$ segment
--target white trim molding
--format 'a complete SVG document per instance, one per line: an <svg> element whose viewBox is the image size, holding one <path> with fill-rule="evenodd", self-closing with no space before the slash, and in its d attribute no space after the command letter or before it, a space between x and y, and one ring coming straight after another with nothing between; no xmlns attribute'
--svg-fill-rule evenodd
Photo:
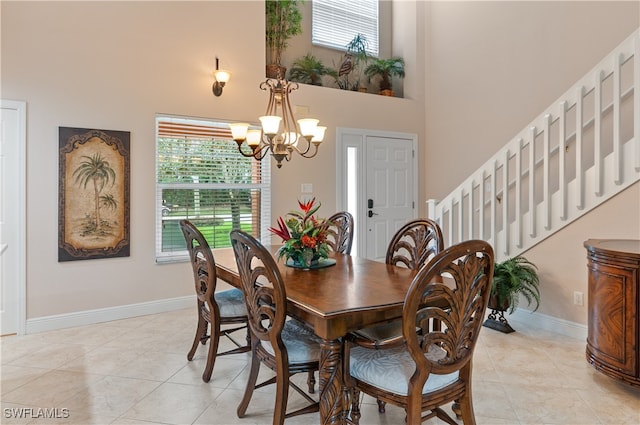
<svg viewBox="0 0 640 425"><path fill-rule="evenodd" d="M39 317L27 320L26 327L26 333L30 334L72 327L88 325L152 314L162 313L196 306L195 305L195 295L133 304L90 310L50 316Z"/></svg>

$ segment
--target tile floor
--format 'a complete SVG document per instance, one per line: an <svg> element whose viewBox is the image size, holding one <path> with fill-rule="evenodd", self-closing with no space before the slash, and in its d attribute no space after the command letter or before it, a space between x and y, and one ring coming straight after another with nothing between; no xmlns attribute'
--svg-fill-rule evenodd
<svg viewBox="0 0 640 425"><path fill-rule="evenodd" d="M221 357L216 362L212 379L208 384L201 381L207 348L201 345L192 363L185 359L191 344L196 320L194 310L181 310L172 312L18 337L8 336L0 338L1 352L1 424L118 424L122 425L145 424L270 424L274 397L270 388L256 392L245 419L236 418L236 407L243 392L249 356L245 354ZM483 327L475 355L474 372L474 404L478 424L489 424L640 425L640 390L620 384L596 372L585 362L585 342L532 328L526 323L510 321L518 332L506 335ZM374 399L364 398L361 421L363 425L404 423L404 411L389 405L386 414L378 415ZM287 424L311 424L319 422L317 413L288 419ZM291 407L302 405L302 398L293 391L288 402ZM13 417L19 412L30 417L25 419ZM438 419L426 423L442 424ZM41 418L48 414L59 418Z"/></svg>

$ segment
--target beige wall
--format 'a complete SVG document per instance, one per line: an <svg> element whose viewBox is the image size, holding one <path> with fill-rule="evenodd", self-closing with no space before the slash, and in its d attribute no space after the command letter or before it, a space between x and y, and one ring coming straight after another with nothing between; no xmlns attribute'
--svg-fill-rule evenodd
<svg viewBox="0 0 640 425"><path fill-rule="evenodd" d="M262 1L204 2L21 2L1 1L2 98L27 101L27 319L191 295L193 289L188 263L156 265L154 255L155 162L154 117L158 113L248 121L256 121L266 108L267 98L257 85L264 79L264 5ZM131 131L131 256L124 258L57 263L58 126ZM273 217L290 211L300 194L300 183L311 183L327 214L335 210L335 130L338 126L421 133L424 114L423 106L413 101L304 86L293 97L294 104L310 106L310 112L330 128L316 160L296 159L279 170L273 169ZM216 54L220 57L222 66L234 73L221 98L211 94L212 71Z"/></svg>
<svg viewBox="0 0 640 425"><path fill-rule="evenodd" d="M192 291L188 264L155 265L154 258L154 118L156 113L254 121L266 109L266 96L257 88L264 75L264 7L262 1L206 2L1 2L1 98L27 101L27 318L35 318L190 295ZM273 172L273 218L288 211L300 195L300 183L311 183L325 213L335 210L335 127L363 128L419 134L421 215L427 198L443 196L582 75L638 25L637 3L417 2L401 2L394 22L404 19L403 33L425 34L411 43L391 42L408 61L403 100L303 85L293 98L294 104L310 106L310 113L329 126L328 136L316 160L296 160ZM131 131L131 256L126 258L57 263L57 235L58 125ZM555 306L555 296L584 285L582 277L571 283L562 282L555 259L536 255L535 259L551 283L545 285L544 312L584 323L582 315L570 315ZM221 98L211 95L211 72L216 54L233 75ZM584 232L555 238L535 249L581 249ZM625 210L637 214L637 191L619 199ZM605 229L613 211L589 217ZM584 260L577 255L568 269L584 274ZM622 230L631 219L625 215L615 220Z"/></svg>
<svg viewBox="0 0 640 425"><path fill-rule="evenodd" d="M551 104L591 69L616 46L640 26L640 2L520 2L487 2L427 2L425 9L427 54L426 59L426 121L424 157L422 163L426 167L424 185L427 197L436 199L444 197ZM637 184L524 254L540 268L542 303L538 312L577 323L586 324L586 306L573 306L573 291L587 292L586 254L582 244L587 238L640 238L640 184Z"/></svg>

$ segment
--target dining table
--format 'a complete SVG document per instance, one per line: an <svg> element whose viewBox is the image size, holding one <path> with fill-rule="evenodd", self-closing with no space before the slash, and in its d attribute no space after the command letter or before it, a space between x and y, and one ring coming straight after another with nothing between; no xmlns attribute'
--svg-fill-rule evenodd
<svg viewBox="0 0 640 425"><path fill-rule="evenodd" d="M287 314L307 324L321 340L321 355L319 365L319 411L321 424L346 424L350 408L349 394L345 389L342 366L342 339L347 333L372 325L387 322L401 317L405 297L416 271L379 262L356 256L332 254L336 264L321 268L305 269L290 267L284 264L284 258L277 263L285 285L287 300ZM232 248L218 248L213 250L218 278L236 287L242 287ZM264 245L275 257L279 245Z"/></svg>

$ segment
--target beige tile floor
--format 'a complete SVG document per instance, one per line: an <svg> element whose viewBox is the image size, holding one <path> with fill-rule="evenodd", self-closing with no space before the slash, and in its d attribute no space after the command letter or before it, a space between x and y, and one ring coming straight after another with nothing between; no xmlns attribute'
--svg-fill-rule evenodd
<svg viewBox="0 0 640 425"><path fill-rule="evenodd" d="M201 379L207 348L201 345L192 363L185 359L191 344L196 320L194 310L181 310L172 312L24 336L1 337L1 386L2 424L198 424L270 424L274 398L272 387L255 393L246 418L236 418L236 407L243 392L249 356L244 354L218 358L211 382L203 383ZM585 342L532 328L528 323L512 322L518 332L506 335L483 327L475 355L474 372L474 404L478 424L544 424L589 425L640 424L640 390L620 384L596 372L585 362ZM386 414L378 415L374 399L364 398L361 424L404 424L404 411L389 405ZM318 424L318 414L310 414L288 419L287 424ZM293 392L289 402L290 407L300 406L303 399ZM39 414L57 414L58 418L37 418ZM18 412L31 417L26 419L14 417ZM437 419L426 423L441 424Z"/></svg>

